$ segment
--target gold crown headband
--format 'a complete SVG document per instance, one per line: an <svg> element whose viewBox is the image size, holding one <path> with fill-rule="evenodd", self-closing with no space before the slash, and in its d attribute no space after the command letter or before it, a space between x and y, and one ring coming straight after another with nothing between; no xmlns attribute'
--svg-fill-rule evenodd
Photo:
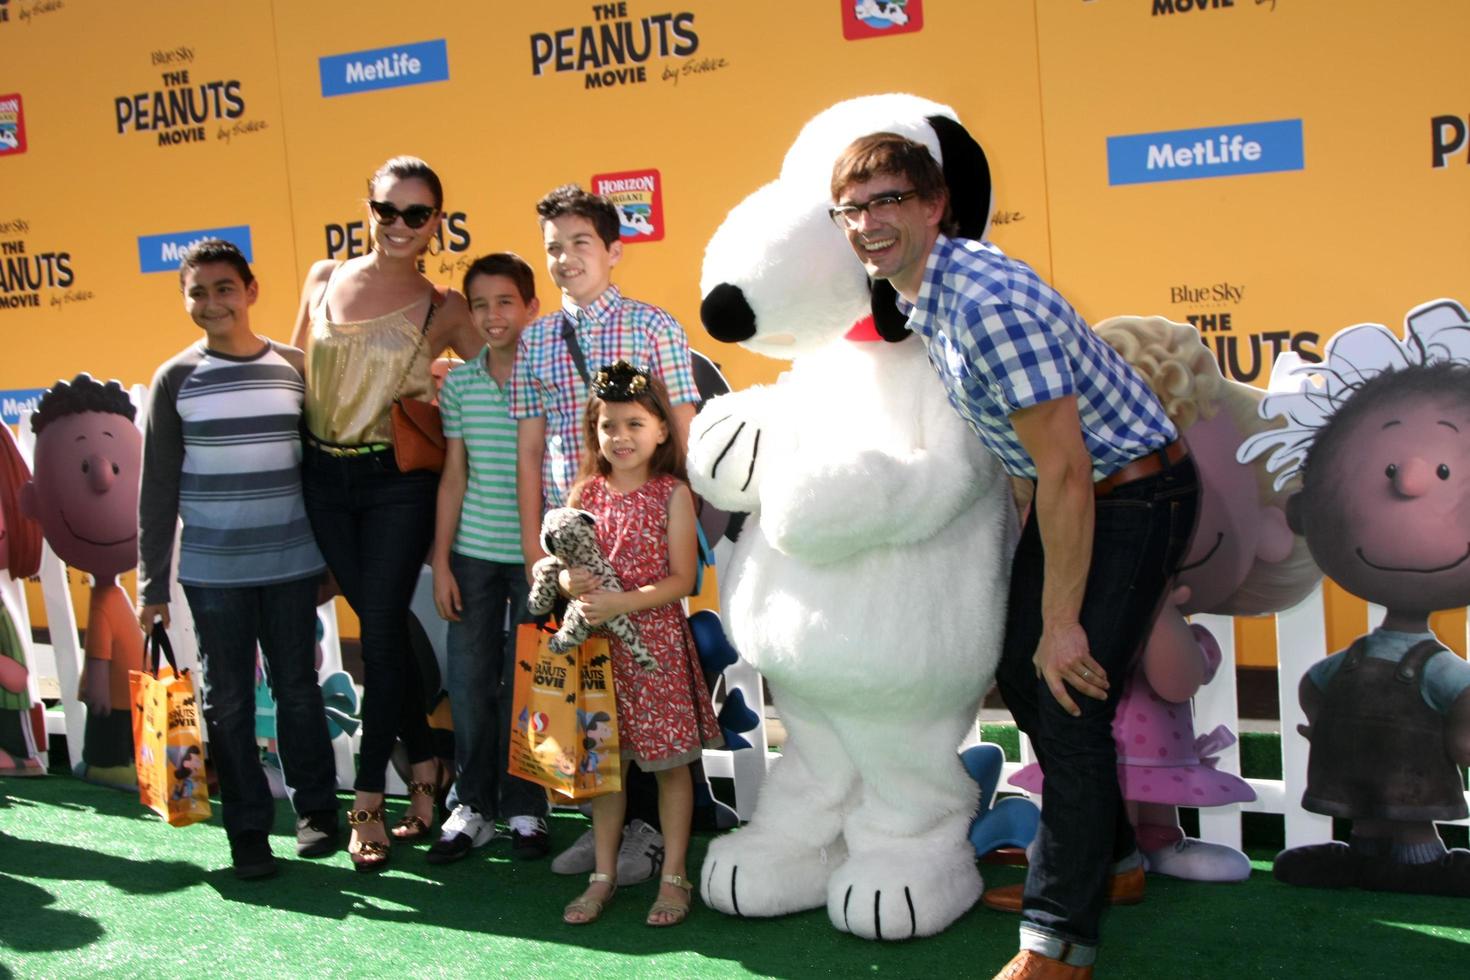
<svg viewBox="0 0 1470 980"><path fill-rule="evenodd" d="M591 389L596 396L604 401L617 402L626 402L634 399L647 391L649 383L649 375L626 361L621 359L612 364L604 366L596 372L591 381Z"/></svg>

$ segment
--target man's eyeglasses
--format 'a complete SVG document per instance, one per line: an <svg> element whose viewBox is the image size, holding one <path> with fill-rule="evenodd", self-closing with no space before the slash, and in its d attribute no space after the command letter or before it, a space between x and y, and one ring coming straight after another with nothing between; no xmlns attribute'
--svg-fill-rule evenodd
<svg viewBox="0 0 1470 980"><path fill-rule="evenodd" d="M390 225L401 217L405 225L411 229L422 228L439 210L431 206L420 204L413 205L400 209L391 203L384 201L369 200L369 206L381 224Z"/></svg>
<svg viewBox="0 0 1470 980"><path fill-rule="evenodd" d="M863 204L841 204L829 208L829 215L834 223L845 230L858 228L859 216L865 211L876 221L887 221L893 218L903 201L920 197L916 190L878 196Z"/></svg>

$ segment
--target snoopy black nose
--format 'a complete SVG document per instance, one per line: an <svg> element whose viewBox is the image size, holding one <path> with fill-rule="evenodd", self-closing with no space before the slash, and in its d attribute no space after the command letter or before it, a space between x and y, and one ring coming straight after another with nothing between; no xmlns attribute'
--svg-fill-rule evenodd
<svg viewBox="0 0 1470 980"><path fill-rule="evenodd" d="M722 283L715 286L703 299L700 310L701 319L708 333L715 339L723 342L734 343L749 339L756 334L756 316L739 287L728 283Z"/></svg>

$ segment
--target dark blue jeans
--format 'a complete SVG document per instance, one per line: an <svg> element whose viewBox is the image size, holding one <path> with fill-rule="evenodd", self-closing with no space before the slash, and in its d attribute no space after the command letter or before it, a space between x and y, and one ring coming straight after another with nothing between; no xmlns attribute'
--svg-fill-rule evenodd
<svg viewBox="0 0 1470 980"><path fill-rule="evenodd" d="M1022 931L1085 947L1096 947L1107 883L1113 863L1135 851L1134 834L1119 791L1112 723L1128 670L1145 641L1169 583L1188 546L1196 520L1198 481L1193 462L1188 457L1156 474L1124 485L1096 500L1093 550L1080 617L1093 658L1104 668L1110 683L1108 700L1099 701L1071 692L1082 713L1075 719L1059 705L1035 670L1033 659L1042 631L1041 608L1044 554L1034 508L1024 530L1012 567L1006 634L996 682L1020 728L1030 736L1045 776L1040 830L1025 886Z"/></svg>
<svg viewBox="0 0 1470 980"><path fill-rule="evenodd" d="M435 757L421 677L411 649L408 627L409 604L433 535L438 475L428 471L400 472L390 450L357 457L335 457L308 445L304 447L303 480L306 508L319 548L360 623L360 638L364 673L361 736L355 790L381 794L394 741L401 738L412 764Z"/></svg>
<svg viewBox="0 0 1470 980"><path fill-rule="evenodd" d="M290 582L264 586L219 588L188 585L183 586L195 624L202 667L203 711L209 737L209 754L218 772L225 830L232 837L242 832L270 832L275 804L262 768L255 733L256 650L259 643L275 700L278 751L293 807L300 814L337 809L335 765L315 663L317 575Z"/></svg>
<svg viewBox="0 0 1470 980"><path fill-rule="evenodd" d="M515 627L527 619L527 584L524 565L484 560L451 552L450 567L458 586L462 605L459 621L448 623L447 652L447 684L454 727L456 780L448 801L451 807L464 802L488 817L545 816L549 807L543 788L508 774L508 735L514 681Z"/></svg>

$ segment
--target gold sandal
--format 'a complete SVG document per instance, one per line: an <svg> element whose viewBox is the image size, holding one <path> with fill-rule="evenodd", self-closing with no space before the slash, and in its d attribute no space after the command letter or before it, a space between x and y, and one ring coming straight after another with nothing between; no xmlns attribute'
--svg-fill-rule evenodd
<svg viewBox="0 0 1470 980"><path fill-rule="evenodd" d="M605 906L612 898L616 891L616 880L613 875L594 872L588 878L589 884L605 883L611 886L606 898L599 900L584 894L564 907L563 921L568 924L579 925L590 924L599 918ZM583 918L567 918L572 914L580 914Z"/></svg>
<svg viewBox="0 0 1470 980"><path fill-rule="evenodd" d="M377 872L389 863L390 845L386 842L359 839L354 845L349 845L349 855L356 871L363 872ZM374 809L359 808L347 811L347 822L350 828L370 823L383 824L384 812L381 805Z"/></svg>
<svg viewBox="0 0 1470 980"><path fill-rule="evenodd" d="M687 895L682 903L662 898L658 899L651 907L645 924L656 927L667 927L682 923L689 913L692 901L692 883L685 875L663 874L659 884L672 886L683 890ZM656 916L671 916L667 921L655 921Z"/></svg>
<svg viewBox="0 0 1470 980"><path fill-rule="evenodd" d="M423 840L429 835L430 824L412 813L408 813L397 821L390 832L394 840L401 843L409 843ZM437 789L436 783L427 781L411 781L406 784L409 796L424 796L434 800Z"/></svg>

